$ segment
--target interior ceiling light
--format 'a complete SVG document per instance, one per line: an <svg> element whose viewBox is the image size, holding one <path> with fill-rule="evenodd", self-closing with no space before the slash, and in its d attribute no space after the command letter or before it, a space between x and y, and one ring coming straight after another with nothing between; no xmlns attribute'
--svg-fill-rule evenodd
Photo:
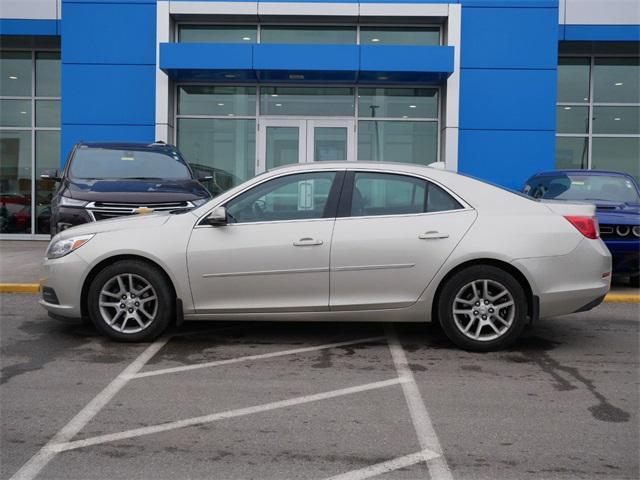
<svg viewBox="0 0 640 480"><path fill-rule="evenodd" d="M371 41L374 42L378 42L381 40L378 38L372 38Z"/></svg>
<svg viewBox="0 0 640 480"><path fill-rule="evenodd" d="M246 41L250 41L252 39L249 37L242 37L242 40Z"/></svg>
<svg viewBox="0 0 640 480"><path fill-rule="evenodd" d="M220 106L224 106L225 104L223 103L219 103L216 105Z"/></svg>
<svg viewBox="0 0 640 480"><path fill-rule="evenodd" d="M565 109L563 110L571 110L572 107L567 106L563 108Z"/></svg>
<svg viewBox="0 0 640 480"><path fill-rule="evenodd" d="M280 103L275 104L276 107L280 107L283 105Z"/></svg>
<svg viewBox="0 0 640 480"><path fill-rule="evenodd" d="M22 114L26 115L28 113L25 111L21 111L20 114Z"/></svg>
<svg viewBox="0 0 640 480"><path fill-rule="evenodd" d="M236 75L234 74L225 74L224 76L229 79L236 78Z"/></svg>
<svg viewBox="0 0 640 480"><path fill-rule="evenodd" d="M409 109L410 108L414 109L418 107L415 105L409 105Z"/></svg>
<svg viewBox="0 0 640 480"><path fill-rule="evenodd" d="M623 84L623 82L617 82L613 85L618 86L622 86Z"/></svg>
<svg viewBox="0 0 640 480"><path fill-rule="evenodd" d="M271 94L271 97L278 97L278 94Z"/></svg>
<svg viewBox="0 0 640 480"><path fill-rule="evenodd" d="M8 78L12 80L16 80L19 78L16 76L10 75Z"/></svg>
<svg viewBox="0 0 640 480"><path fill-rule="evenodd" d="M619 121L622 119L620 117L616 117L615 116L614 121Z"/></svg>

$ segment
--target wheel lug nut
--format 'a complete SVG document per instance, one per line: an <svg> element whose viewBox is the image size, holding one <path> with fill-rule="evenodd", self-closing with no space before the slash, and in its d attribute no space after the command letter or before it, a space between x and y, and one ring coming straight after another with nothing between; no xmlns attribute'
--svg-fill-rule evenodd
<svg viewBox="0 0 640 480"><path fill-rule="evenodd" d="M474 310L473 313L474 315L478 315L478 311L476 310Z"/></svg>
<svg viewBox="0 0 640 480"><path fill-rule="evenodd" d="M131 298L135 298L135 294L131 294Z"/></svg>
<svg viewBox="0 0 640 480"><path fill-rule="evenodd" d="M129 313L133 313L133 308L129 308L128 311Z"/></svg>
<svg viewBox="0 0 640 480"><path fill-rule="evenodd" d="M123 300L126 299L127 296L126 295L122 295L122 298Z"/></svg>
<svg viewBox="0 0 640 480"><path fill-rule="evenodd" d="M486 304L484 305L486 305L490 304L489 303L488 299L487 301L486 299L484 303Z"/></svg>
<svg viewBox="0 0 640 480"><path fill-rule="evenodd" d="M489 311L489 313L494 313L494 309L492 308L490 308Z"/></svg>
<svg viewBox="0 0 640 480"><path fill-rule="evenodd" d="M476 302L475 305L478 306L480 305L480 302Z"/></svg>
<svg viewBox="0 0 640 480"><path fill-rule="evenodd" d="M139 306L139 302L135 302L135 306L138 307Z"/></svg>
<svg viewBox="0 0 640 480"><path fill-rule="evenodd" d="M120 308L125 308L125 304L123 302L121 305L120 303Z"/></svg>
<svg viewBox="0 0 640 480"><path fill-rule="evenodd" d="M487 317L487 315L482 315L482 319L485 320Z"/></svg>

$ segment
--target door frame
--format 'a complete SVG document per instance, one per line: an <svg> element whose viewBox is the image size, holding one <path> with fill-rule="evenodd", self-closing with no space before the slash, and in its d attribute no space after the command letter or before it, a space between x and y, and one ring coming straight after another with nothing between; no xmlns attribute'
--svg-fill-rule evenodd
<svg viewBox="0 0 640 480"><path fill-rule="evenodd" d="M257 119L258 131L256 161L256 174L262 173L267 170L266 163L267 128L272 127L297 127L299 132L299 159L298 163L305 163L313 161L314 150L315 128L332 127L342 127L347 129L347 161L355 161L356 157L355 130L355 118L308 118L272 117L262 117Z"/></svg>

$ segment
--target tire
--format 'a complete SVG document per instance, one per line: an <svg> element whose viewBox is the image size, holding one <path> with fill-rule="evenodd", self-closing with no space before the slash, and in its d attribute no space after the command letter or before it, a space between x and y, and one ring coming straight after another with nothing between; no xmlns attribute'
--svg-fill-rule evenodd
<svg viewBox="0 0 640 480"><path fill-rule="evenodd" d="M175 296L167 279L158 268L143 261L135 260L120 260L106 267L95 276L88 289L88 313L93 324L100 332L114 340L125 342L145 342L153 340L165 331L174 315Z"/></svg>
<svg viewBox="0 0 640 480"><path fill-rule="evenodd" d="M512 275L497 267L485 265L478 265L469 267L454 274L443 287L438 302L438 317L443 329L450 340L459 347L466 350L482 352L502 349L513 343L518 337L526 325L527 307L527 300L522 286ZM484 292L488 288L488 295Z"/></svg>

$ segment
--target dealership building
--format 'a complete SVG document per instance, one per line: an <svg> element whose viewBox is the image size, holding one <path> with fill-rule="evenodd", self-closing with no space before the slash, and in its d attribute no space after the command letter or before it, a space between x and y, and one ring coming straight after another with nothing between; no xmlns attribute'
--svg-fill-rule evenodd
<svg viewBox="0 0 640 480"><path fill-rule="evenodd" d="M282 164L330 160L365 160L418 163L444 162L447 168L518 189L535 172L557 168L608 169L640 175L640 2L636 0L383 0L357 1L59 0L0 0L0 238L46 238L52 183L38 177L45 170L63 167L75 142L105 141L164 142L176 144L189 162L238 183Z"/></svg>

